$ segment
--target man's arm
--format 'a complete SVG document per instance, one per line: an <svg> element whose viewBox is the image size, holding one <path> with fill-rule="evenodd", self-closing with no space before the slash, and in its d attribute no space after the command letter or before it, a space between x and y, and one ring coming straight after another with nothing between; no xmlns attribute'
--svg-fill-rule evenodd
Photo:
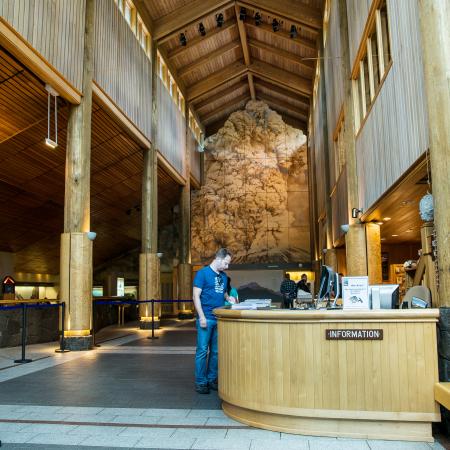
<svg viewBox="0 0 450 450"><path fill-rule="evenodd" d="M207 324L206 318L203 311L200 299L200 297L202 290L201 288L194 286L193 289L193 296L194 306L197 312L199 319L200 326L203 328L206 328Z"/></svg>

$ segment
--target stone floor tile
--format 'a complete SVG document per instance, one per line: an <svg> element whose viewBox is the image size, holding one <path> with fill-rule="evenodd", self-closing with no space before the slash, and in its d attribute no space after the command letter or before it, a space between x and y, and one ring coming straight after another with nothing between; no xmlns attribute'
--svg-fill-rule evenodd
<svg viewBox="0 0 450 450"><path fill-rule="evenodd" d="M172 437L187 438L207 439L210 438L224 439L227 433L227 429L206 429L194 428L190 429L182 428L178 428L172 436Z"/></svg>
<svg viewBox="0 0 450 450"><path fill-rule="evenodd" d="M63 434L55 433L57 434L51 433L39 433L26 442L29 444L35 443L38 444L53 444L68 445L75 446L79 444L84 440L86 436L80 436Z"/></svg>
<svg viewBox="0 0 450 450"><path fill-rule="evenodd" d="M13 423L9 422L5 423L6 422L0 422L0 439L1 437L1 433L8 431L9 431L13 432L14 430L16 432L24 428L27 424L21 423Z"/></svg>
<svg viewBox="0 0 450 450"><path fill-rule="evenodd" d="M227 439L261 439L280 440L280 433L278 432L272 431L253 428L246 429L229 429L226 436Z"/></svg>
<svg viewBox="0 0 450 450"><path fill-rule="evenodd" d="M10 412L4 411L6 412L0 412L0 420L3 419L15 420L24 418L25 416L25 414L24 413Z"/></svg>
<svg viewBox="0 0 450 450"><path fill-rule="evenodd" d="M125 430L125 427L116 426L99 426L81 425L68 432L67 434L76 435L91 436L104 435L117 436Z"/></svg>
<svg viewBox="0 0 450 450"><path fill-rule="evenodd" d="M207 418L205 417L179 417L163 416L158 423L160 425L189 425L198 426L205 425Z"/></svg>
<svg viewBox="0 0 450 450"><path fill-rule="evenodd" d="M207 425L229 426L245 426L247 425L234 420L227 417L223 418L217 418L211 417L207 419L206 424Z"/></svg>
<svg viewBox="0 0 450 450"><path fill-rule="evenodd" d="M99 436L95 436L87 437L80 443L84 446L96 446L109 448L116 447L134 447L141 438L136 436L135 437L129 436L106 436L103 435Z"/></svg>
<svg viewBox="0 0 450 450"><path fill-rule="evenodd" d="M187 415L192 411L189 409L175 409L177 408L171 409L155 408L151 408L149 409L145 409L142 415L145 416L171 416L187 417Z"/></svg>
<svg viewBox="0 0 450 450"><path fill-rule="evenodd" d="M325 449L334 450L370 450L367 442L363 439L345 439L323 438L310 439L312 438L308 439L309 445L310 450L321 450Z"/></svg>
<svg viewBox="0 0 450 450"><path fill-rule="evenodd" d="M19 413L26 413L24 414L33 413L42 413L53 414L59 412L62 408L59 406L53 406L33 405L21 405L17 407L14 412Z"/></svg>
<svg viewBox="0 0 450 450"><path fill-rule="evenodd" d="M253 450L309 450L309 445L308 440L288 441L284 440L282 441L268 440L252 439L250 449Z"/></svg>
<svg viewBox="0 0 450 450"><path fill-rule="evenodd" d="M20 444L28 442L31 439L37 435L37 433L24 433L13 431L2 431L1 434L1 439L2 443L15 443Z"/></svg>
<svg viewBox="0 0 450 450"><path fill-rule="evenodd" d="M144 437L133 447L137 448L156 449L190 449L194 443L195 439L172 438L160 439L153 439Z"/></svg>
<svg viewBox="0 0 450 450"><path fill-rule="evenodd" d="M160 416L115 416L111 421L112 423L135 424L158 424L158 422L163 418Z"/></svg>
<svg viewBox="0 0 450 450"><path fill-rule="evenodd" d="M176 428L163 428L127 427L120 434L121 437L136 436L148 438L155 437L167 438L171 436L176 432Z"/></svg>
<svg viewBox="0 0 450 450"><path fill-rule="evenodd" d="M445 450L445 447L441 444L439 442L435 441L434 443L430 443L429 446L434 450Z"/></svg>
<svg viewBox="0 0 450 450"><path fill-rule="evenodd" d="M106 408L98 407L66 407L68 406L60 408L60 412L65 414L82 415L95 415L103 411ZM110 414L113 415L115 414Z"/></svg>
<svg viewBox="0 0 450 450"><path fill-rule="evenodd" d="M420 442L396 441L377 440L367 440L368 444L371 450L430 450L430 446L426 443Z"/></svg>
<svg viewBox="0 0 450 450"><path fill-rule="evenodd" d="M112 423L115 421L116 415L110 415L112 416L104 415L99 416L101 415L93 414L95 415L84 414L78 415L80 414L71 414L73 415L69 415L65 421L72 422L79 422L106 423Z"/></svg>
<svg viewBox="0 0 450 450"><path fill-rule="evenodd" d="M197 439L193 445L191 449L218 450L249 450L251 443L251 439L225 439L221 440L217 439Z"/></svg>
<svg viewBox="0 0 450 450"><path fill-rule="evenodd" d="M73 425L49 424L27 424L21 431L29 433L39 433L62 434L66 434L70 431L74 430L78 426Z"/></svg>
<svg viewBox="0 0 450 450"><path fill-rule="evenodd" d="M187 417L198 417L217 418L225 418L227 417L223 411L221 410L208 410L199 409L195 410L191 410Z"/></svg>
<svg viewBox="0 0 450 450"><path fill-rule="evenodd" d="M285 433L281 432L280 437L282 441L292 441L292 440L296 441L300 440L319 439L329 439L327 438L323 438L300 434ZM337 440L334 438L329 438L330 439Z"/></svg>
<svg viewBox="0 0 450 450"><path fill-rule="evenodd" d="M70 418L71 414L66 414L55 412L51 412L47 413L43 412L36 412L32 413L27 413L23 415L22 419L30 420L47 421L66 421Z"/></svg>
<svg viewBox="0 0 450 450"><path fill-rule="evenodd" d="M105 408L96 414L99 416L112 416L116 415L129 416L139 416L143 414L145 410L146 409L140 408Z"/></svg>

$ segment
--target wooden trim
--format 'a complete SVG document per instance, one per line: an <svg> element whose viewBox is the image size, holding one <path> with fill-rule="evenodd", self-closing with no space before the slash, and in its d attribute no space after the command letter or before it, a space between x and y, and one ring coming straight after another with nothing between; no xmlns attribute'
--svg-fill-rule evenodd
<svg viewBox="0 0 450 450"><path fill-rule="evenodd" d="M254 84L253 75L252 73L248 72L247 74L249 87L251 99L254 100L256 100L256 93Z"/></svg>
<svg viewBox="0 0 450 450"><path fill-rule="evenodd" d="M344 105L342 105L336 124L335 129L333 133L333 141L336 141L338 137L340 130L342 127L344 119Z"/></svg>
<svg viewBox="0 0 450 450"><path fill-rule="evenodd" d="M194 24L211 15L221 10L229 8L234 2L229 0L194 0L183 6L174 10L168 14L153 22L153 37L157 40L159 44L165 42L175 35L179 31Z"/></svg>
<svg viewBox="0 0 450 450"><path fill-rule="evenodd" d="M450 409L450 383L448 382L441 382L435 384L434 389L435 400L442 405L447 409Z"/></svg>
<svg viewBox="0 0 450 450"><path fill-rule="evenodd" d="M75 104L80 104L82 93L77 89L33 47L13 28L0 16L0 45L16 57L25 66L32 72L36 74L44 82L49 84L65 99L70 103Z"/></svg>
<svg viewBox="0 0 450 450"><path fill-rule="evenodd" d="M118 123L126 132L126 133L142 147L148 149L151 147L151 142L134 124L117 105L98 85L94 80L92 88L92 91L101 105L107 109L114 121Z"/></svg>
<svg viewBox="0 0 450 450"><path fill-rule="evenodd" d="M190 182L192 187L196 189L200 189L201 187L201 185L200 180L199 182L191 172L190 177Z"/></svg>
<svg viewBox="0 0 450 450"><path fill-rule="evenodd" d="M379 9L377 9L375 14L377 41L377 49L379 66L380 74L380 78L384 76L385 71L383 51L382 29L381 22L381 15Z"/></svg>
<svg viewBox="0 0 450 450"><path fill-rule="evenodd" d="M359 68L359 61L361 61L365 55L367 48L366 42L375 24L376 16L376 11L380 6L383 0L372 0L372 3L369 12L365 27L362 35L360 44L352 66L351 78L356 78L358 74Z"/></svg>
<svg viewBox="0 0 450 450"><path fill-rule="evenodd" d="M375 95L373 100L369 106L363 119L360 124L360 126L355 136L355 141L359 136L364 126L364 125L368 118L382 87L387 76L393 64L393 63L392 59L386 69L385 73L378 86L376 90Z"/></svg>
<svg viewBox="0 0 450 450"><path fill-rule="evenodd" d="M262 13L266 13L271 16L277 16L277 18L283 19L311 33L317 34L322 26L322 15L320 9L312 7L304 3L300 5L291 0L265 0L251 1L253 0L243 1L238 0L236 4L247 8L257 10Z"/></svg>
<svg viewBox="0 0 450 450"><path fill-rule="evenodd" d="M177 183L181 186L184 186L186 183L186 179L181 175L178 172L168 161L162 154L158 149L157 151L157 155L158 165L165 170L168 175Z"/></svg>
<svg viewBox="0 0 450 450"><path fill-rule="evenodd" d="M367 50L367 62L368 66L369 82L370 98L372 103L375 93L375 86L373 74L373 56L372 51L371 40L368 36L367 42L366 40Z"/></svg>

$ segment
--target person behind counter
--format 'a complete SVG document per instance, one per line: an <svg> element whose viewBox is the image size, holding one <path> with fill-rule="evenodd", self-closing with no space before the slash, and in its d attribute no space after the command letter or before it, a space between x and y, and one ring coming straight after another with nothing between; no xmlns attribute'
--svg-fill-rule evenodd
<svg viewBox="0 0 450 450"><path fill-rule="evenodd" d="M307 282L307 275L304 273L303 273L300 280L297 284L297 289L300 290L310 293L310 288Z"/></svg>
<svg viewBox="0 0 450 450"><path fill-rule="evenodd" d="M297 286L294 281L290 279L290 274L286 273L284 279L281 284L280 289L283 299L283 308L287 309L293 307L293 302L297 295Z"/></svg>
<svg viewBox="0 0 450 450"><path fill-rule="evenodd" d="M228 276L223 272L228 268L232 255L226 248L222 248L217 251L214 259L210 265L204 267L198 271L195 277L193 285L193 296L194 306L198 315L196 323L197 329L197 346L195 360L195 390L201 394L208 394L210 389L217 390L218 367L217 321L212 309L224 306L226 300L235 303L235 299L227 294L226 289Z"/></svg>

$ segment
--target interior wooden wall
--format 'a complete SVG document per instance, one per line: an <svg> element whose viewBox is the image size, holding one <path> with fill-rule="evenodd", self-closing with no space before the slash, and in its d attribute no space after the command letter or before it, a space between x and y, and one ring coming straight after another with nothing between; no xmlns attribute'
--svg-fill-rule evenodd
<svg viewBox="0 0 450 450"><path fill-rule="evenodd" d="M112 0L95 0L95 40L94 79L99 86L123 112L140 130L147 138L151 139L152 86L152 65L150 59L146 54L119 10Z"/></svg>
<svg viewBox="0 0 450 450"><path fill-rule="evenodd" d="M82 71L85 13L85 0L72 0L63 2L51 0L1 0L0 5L0 16L5 20L78 90L82 89Z"/></svg>
<svg viewBox="0 0 450 450"><path fill-rule="evenodd" d="M190 171L192 176L200 183L201 179L201 154L198 150L199 146L193 134L189 130L188 135L188 145L190 148Z"/></svg>
<svg viewBox="0 0 450 450"><path fill-rule="evenodd" d="M371 5L374 0L346 0L347 8L348 26L350 49L349 47L350 64L352 66L358 51L361 40L368 17ZM336 1L331 3L337 3Z"/></svg>
<svg viewBox="0 0 450 450"><path fill-rule="evenodd" d="M417 0L397 0L387 2L391 37L392 66L356 141L357 165L359 184L360 208L369 209L389 187L393 185L412 164L425 152L429 145L428 132L428 121L426 113L423 67L421 51L418 7Z"/></svg>

